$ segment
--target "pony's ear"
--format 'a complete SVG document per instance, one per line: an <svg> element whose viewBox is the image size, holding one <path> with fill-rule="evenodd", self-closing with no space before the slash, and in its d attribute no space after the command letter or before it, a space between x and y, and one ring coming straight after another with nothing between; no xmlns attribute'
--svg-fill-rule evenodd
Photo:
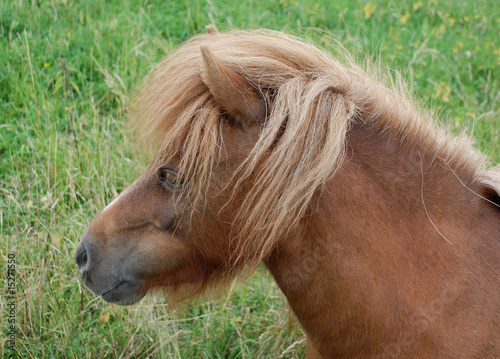
<svg viewBox="0 0 500 359"><path fill-rule="evenodd" d="M216 101L227 114L246 125L251 125L265 118L266 114L266 103L263 95L247 81L247 79L232 69L220 63L213 55L207 47L201 45L202 63L202 80L207 86Z"/></svg>
<svg viewBox="0 0 500 359"><path fill-rule="evenodd" d="M481 191L480 195L494 205L500 210L500 166L498 166L490 170L481 172L479 176L479 181L481 185Z"/></svg>

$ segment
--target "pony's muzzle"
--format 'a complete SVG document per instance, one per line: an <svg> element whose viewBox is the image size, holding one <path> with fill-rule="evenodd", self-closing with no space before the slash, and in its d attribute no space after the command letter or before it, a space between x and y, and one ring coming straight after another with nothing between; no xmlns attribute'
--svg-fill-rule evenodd
<svg viewBox="0 0 500 359"><path fill-rule="evenodd" d="M82 238L76 250L75 258L83 284L96 296L101 296L105 301L115 303L121 305L127 305L132 304L140 300L147 292L143 287L143 282L134 275L134 273L124 268L123 261L111 261L109 258L104 262L100 248L95 242L91 235L85 234Z"/></svg>

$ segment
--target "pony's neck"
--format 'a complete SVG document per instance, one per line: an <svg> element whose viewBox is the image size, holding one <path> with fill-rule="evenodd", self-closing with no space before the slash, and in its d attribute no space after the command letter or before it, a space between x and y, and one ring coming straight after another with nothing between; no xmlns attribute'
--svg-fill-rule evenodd
<svg viewBox="0 0 500 359"><path fill-rule="evenodd" d="M309 339L330 337L331 343L322 342L324 352L347 357L363 347L373 353L374 347L390 340L391 331L404 330L396 318L403 312L419 313L420 306L437 298L433 298L440 290L443 279L458 284L464 267L458 266L458 258L465 260L472 251L468 242L469 236L482 222L487 212L481 210L481 199L474 194L473 181L459 168L452 168L432 154L402 146L388 131L376 132L358 123L349 132L346 160L335 176L321 191L313 202L309 215L305 216L296 232L281 243L265 263L287 298L292 309L307 332ZM389 337L370 342L371 331L378 330ZM438 344L431 341L430 346Z"/></svg>

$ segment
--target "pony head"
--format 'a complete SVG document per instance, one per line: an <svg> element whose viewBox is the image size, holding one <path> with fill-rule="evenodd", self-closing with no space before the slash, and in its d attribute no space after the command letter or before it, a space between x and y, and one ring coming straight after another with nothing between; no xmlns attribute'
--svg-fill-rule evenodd
<svg viewBox="0 0 500 359"><path fill-rule="evenodd" d="M300 223L321 187L335 172L343 158L346 133L356 107L348 98L353 75L327 54L308 44L280 33L267 31L219 33L211 27L208 34L191 39L163 61L149 76L134 102L133 116L140 140L156 152L154 159L142 174L96 217L85 232L77 249L76 260L84 283L94 294L101 295L107 301L125 305L137 302L153 287L178 288L186 284L197 294L215 280L226 282L245 269L253 269L291 235L300 232Z"/></svg>

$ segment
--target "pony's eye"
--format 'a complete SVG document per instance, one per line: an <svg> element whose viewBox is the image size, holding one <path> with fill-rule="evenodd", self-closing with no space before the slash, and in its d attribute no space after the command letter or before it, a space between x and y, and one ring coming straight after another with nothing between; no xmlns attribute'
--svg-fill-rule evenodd
<svg viewBox="0 0 500 359"><path fill-rule="evenodd" d="M186 182L184 179L180 178L175 171L169 168L160 168L158 171L158 177L161 183L171 189L175 189L180 188L184 186Z"/></svg>

